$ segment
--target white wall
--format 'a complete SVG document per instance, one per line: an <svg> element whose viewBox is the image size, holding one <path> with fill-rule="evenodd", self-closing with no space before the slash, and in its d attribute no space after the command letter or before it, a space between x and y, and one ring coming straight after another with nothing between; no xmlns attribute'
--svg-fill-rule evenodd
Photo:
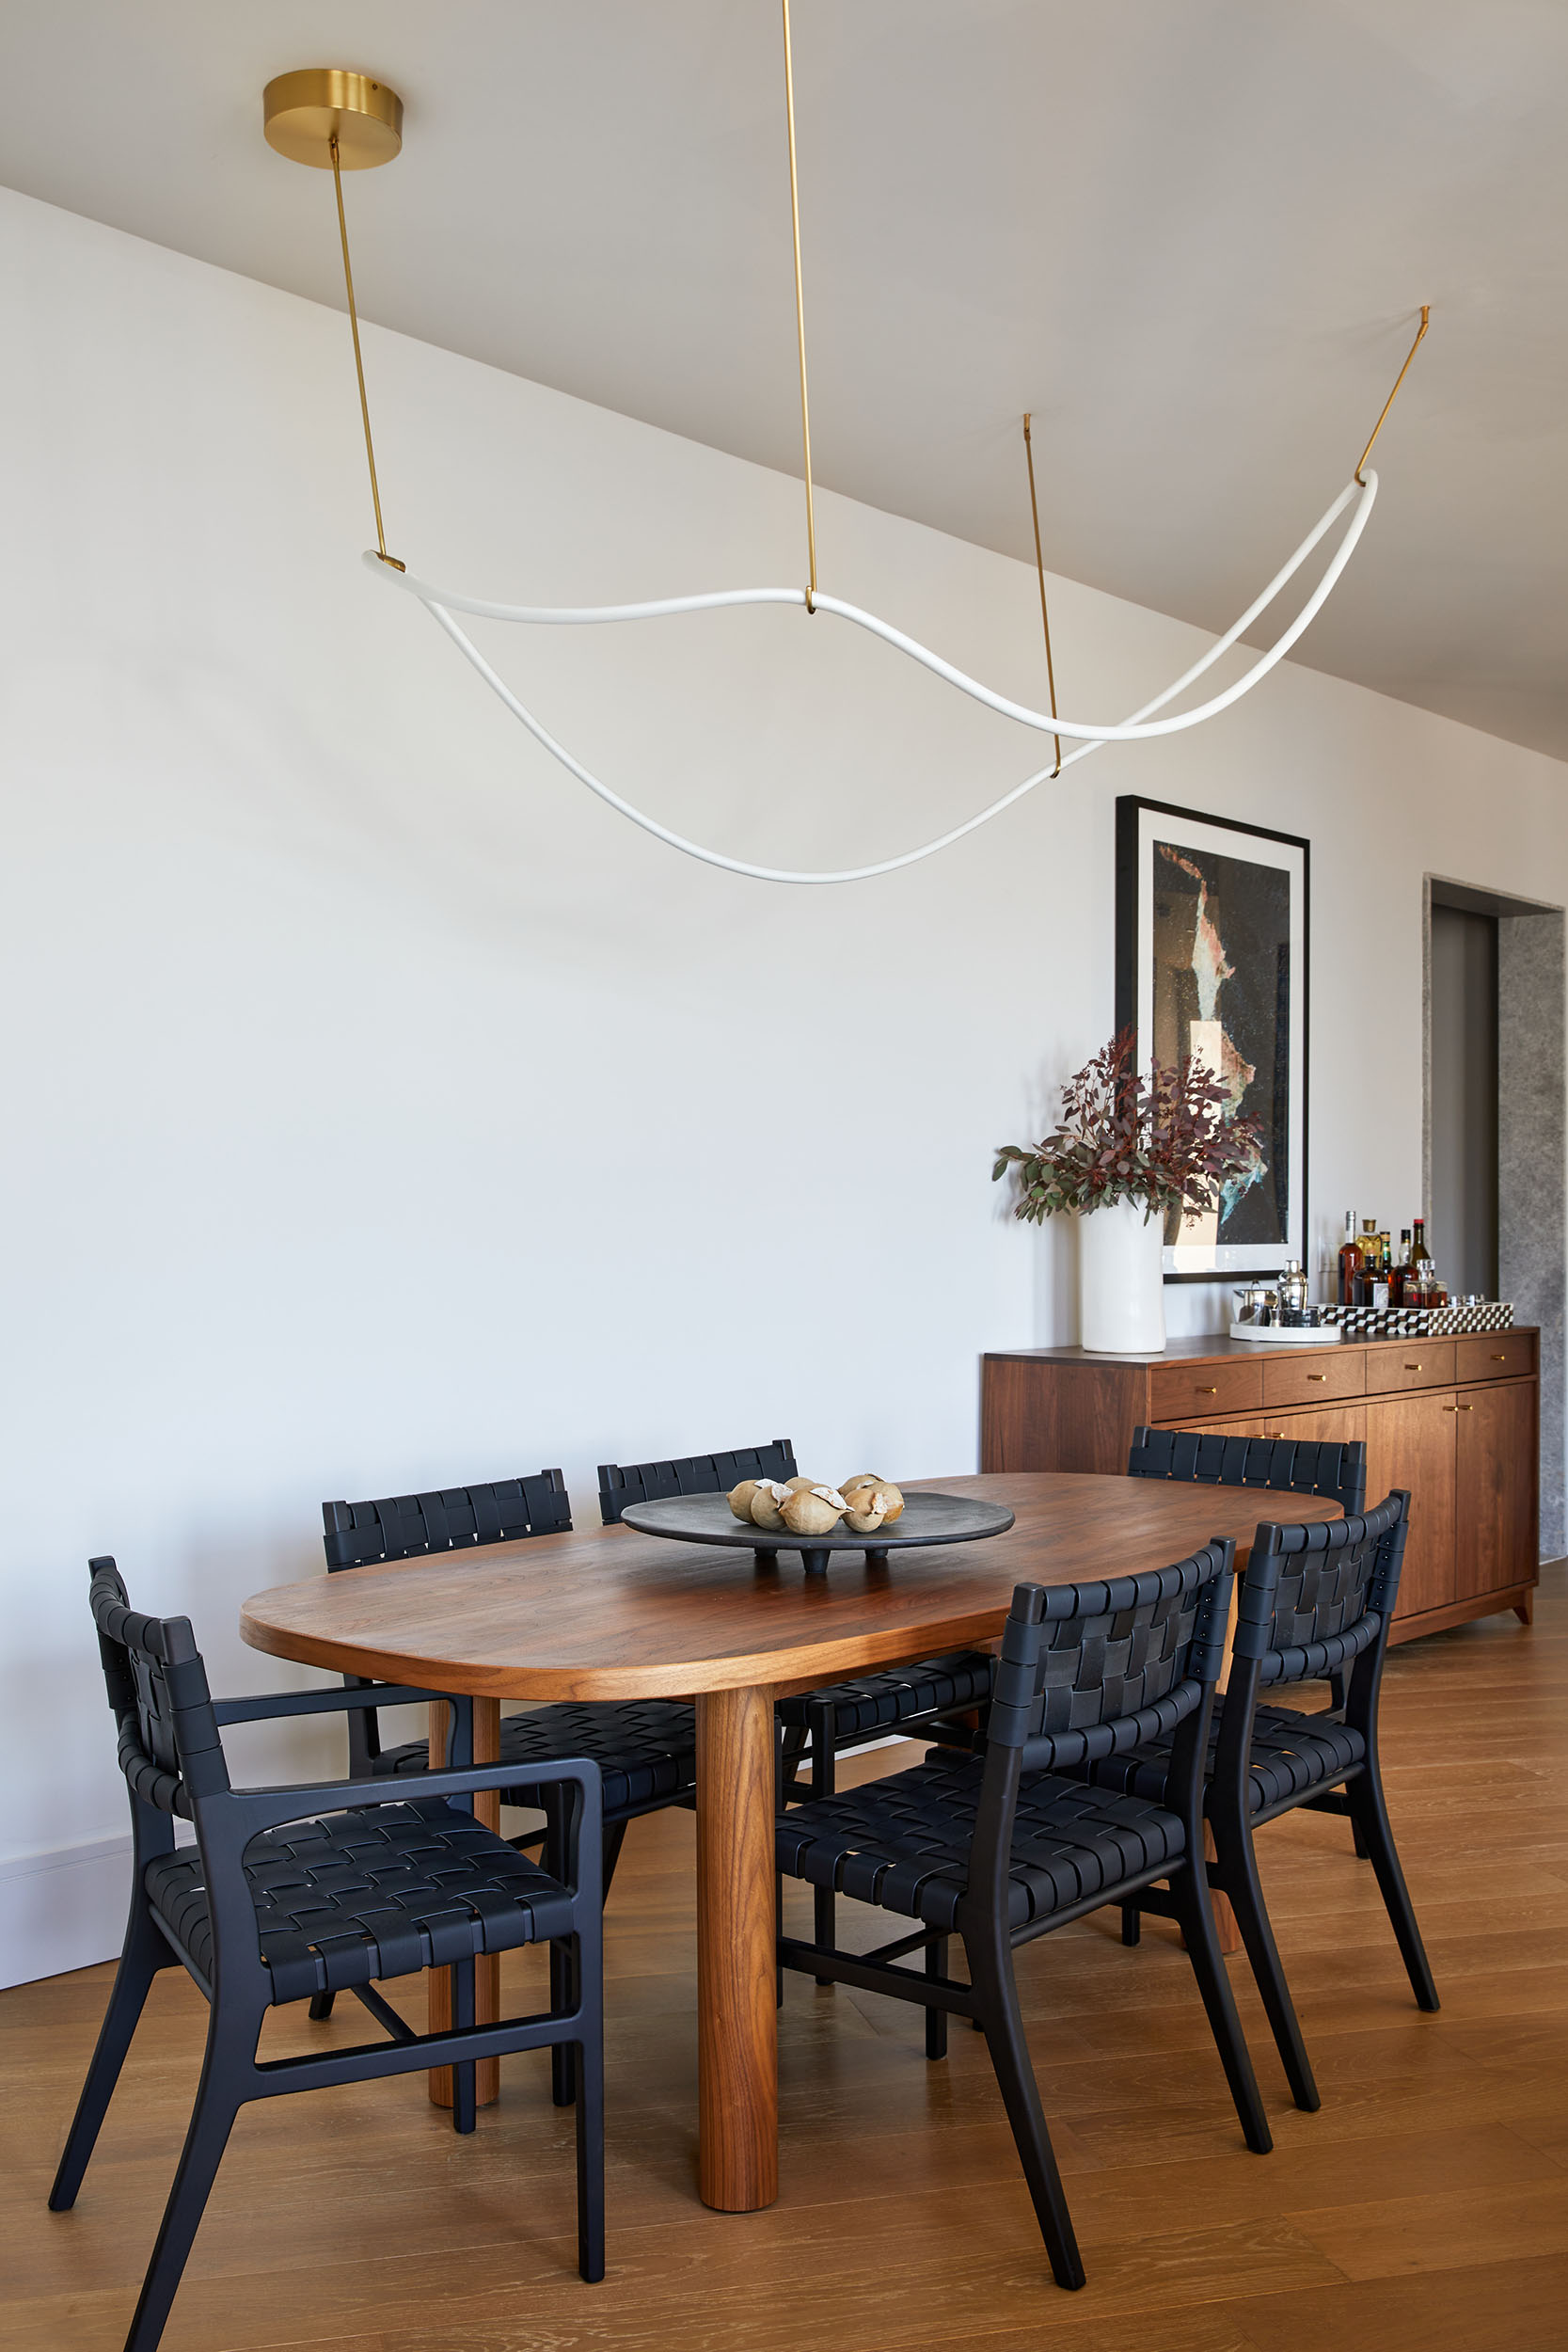
<svg viewBox="0 0 1568 2352"><path fill-rule="evenodd" d="M192 1614L220 1686L265 1688L285 1677L237 1643L240 1598L321 1566L319 1501L560 1464L591 1522L596 1463L793 1434L805 1462L930 1473L974 1467L980 1351L1073 1336L1068 1242L1010 1225L989 1181L991 1146L1037 1134L1053 1088L1111 1029L1113 798L1129 789L1307 834L1314 843L1312 1196L1323 1233L1351 1200L1400 1220L1418 1202L1421 871L1531 898L1568 898L1560 765L1290 666L1223 720L1163 746L1108 751L936 861L879 882L830 892L771 890L679 860L587 797L522 736L420 612L360 569L369 523L345 323L339 315L7 193L0 209L8 360L4 375L5 1181L5 1653L0 1708L13 1976L95 1958L114 1944L122 1804L84 1595L88 1552L116 1551L141 1606ZM833 865L919 840L1037 764L1038 743L831 621L775 611L504 642L500 658L573 745L678 826L764 859ZM786 479L374 328L366 337L391 546L430 576L503 596L587 601L800 575L800 489ZM824 578L1014 693L1039 693L1038 607L1024 567L827 495L817 508ZM1063 581L1053 588L1059 676L1074 709L1115 716L1193 658L1189 628ZM1213 1302L1186 1293L1185 1328L1212 1327ZM75 1869L100 1893L51 1902Z"/></svg>

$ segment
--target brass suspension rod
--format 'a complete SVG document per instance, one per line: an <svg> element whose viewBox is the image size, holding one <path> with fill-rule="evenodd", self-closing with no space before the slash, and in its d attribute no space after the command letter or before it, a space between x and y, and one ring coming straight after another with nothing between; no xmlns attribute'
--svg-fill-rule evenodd
<svg viewBox="0 0 1568 2352"><path fill-rule="evenodd" d="M1431 305L1423 304L1420 308L1420 323L1412 345L1354 470L1354 479L1358 485L1363 485L1363 469L1420 343L1428 330Z"/></svg>
<svg viewBox="0 0 1568 2352"><path fill-rule="evenodd" d="M789 168L794 249L795 292L797 314L809 578L805 600L808 612L815 612L815 596L817 583L809 412L809 395L803 301L789 0L782 0Z"/></svg>
<svg viewBox="0 0 1568 2352"><path fill-rule="evenodd" d="M1031 412L1023 412L1023 429L1037 576L1047 666L1051 713L1053 718L1057 715L1057 706L1036 487L1035 472L1032 454ZM1052 780L1060 775L1062 763L1060 736L1054 738L1056 764Z"/></svg>
<svg viewBox="0 0 1568 2352"><path fill-rule="evenodd" d="M342 193L341 160L337 132L332 133L329 144L352 338L380 561L403 572L406 567L388 553L382 516L353 280Z"/></svg>

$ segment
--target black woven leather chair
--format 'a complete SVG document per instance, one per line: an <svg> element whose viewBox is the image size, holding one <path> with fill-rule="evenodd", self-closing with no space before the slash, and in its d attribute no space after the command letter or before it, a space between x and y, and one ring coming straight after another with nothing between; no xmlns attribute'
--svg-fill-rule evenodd
<svg viewBox="0 0 1568 2352"><path fill-rule="evenodd" d="M939 1724L946 1717L984 1708L989 1701L995 1661L988 1652L962 1651L893 1667L779 1701L776 1712L782 1734L781 1772L784 1801L820 1800L834 1793L837 1755L847 1746ZM605 1524L619 1523L626 1503L682 1494L726 1492L747 1477L785 1480L798 1474L792 1441L782 1438L766 1447L630 1466L599 1466L600 1506ZM816 1931L818 1940L832 1945L835 1937L834 1896L823 1887L816 1895ZM805 1779L800 1775L800 1760L810 1750ZM954 1737L967 1745L967 1730Z"/></svg>
<svg viewBox="0 0 1568 2352"><path fill-rule="evenodd" d="M595 2281L604 2271L600 1804L598 1766L589 1758L558 1758L552 1768L571 1796L564 1877L547 1875L472 1818L473 1792L495 1786L499 1767L446 1769L428 1774L413 1804L388 1800L386 1785L368 1780L234 1790L221 1744L221 1724L359 1708L361 1693L328 1690L214 1702L187 1618L162 1620L134 1613L112 1557L90 1562L90 1598L130 1800L134 1845L133 1888L126 1937L109 2005L48 2203L57 2213L72 2206L154 1974L180 1962L210 2002L206 2054L189 2129L126 2344L126 2352L154 2352L236 2115L248 2100L451 2064L456 2129L473 2131L475 2060L564 2042L576 2050L578 2258L582 2277ZM474 2024L474 1958L550 1938L573 1943L572 2005L481 2027ZM388 2037L387 2042L259 2062L255 2052L267 2010L336 1989L351 1990ZM443 1964L453 1969L453 2028L420 2036L375 1989L376 1981ZM196 1847L176 1847L175 1818L195 1823ZM398 1702L442 1695L398 1687Z"/></svg>
<svg viewBox="0 0 1568 2352"><path fill-rule="evenodd" d="M1406 1535L1409 1495L1398 1489L1374 1509L1324 1526L1259 1526L1241 1589L1228 1688L1217 1704L1205 1803L1217 1851L1210 1880L1231 1902L1295 2102L1314 2111L1320 2099L1266 1909L1254 1848L1256 1828L1298 1806L1349 1816L1359 1852L1370 1856L1418 2004L1433 2012L1440 2005L1398 1857L1382 1785L1378 1747L1379 1694ZM1093 1784L1157 1802L1179 1765L1173 1745L1163 1738L1090 1768ZM1258 1705L1258 1692L1349 1672L1343 1716ZM1171 1912L1169 1899L1148 1887L1122 1900L1124 1942L1136 1942L1140 1911Z"/></svg>
<svg viewBox="0 0 1568 2352"><path fill-rule="evenodd" d="M1054 2275L1063 2287L1082 2286L1085 2277L1023 2033L1013 1970L1013 1949L1159 1877L1167 1879L1248 2147L1264 2153L1273 2145L1221 1959L1202 1870L1202 1768L1232 1585L1232 1545L1217 1540L1168 1569L1069 1587L1017 1586L1005 1633L981 1756L939 1748L918 1766L833 1797L778 1813L777 1862L787 1874L919 1921L915 1931L863 1957L781 1937L783 1964L926 2006L927 2056L942 2055L948 2011L982 2025ZM1059 1768L1122 1753L1160 1734L1172 1737L1171 1769L1160 1803L1118 1795L1061 1776ZM971 1982L947 1977L948 1938L962 1937ZM895 1964L916 1950L924 1953L924 1974Z"/></svg>
<svg viewBox="0 0 1568 2352"><path fill-rule="evenodd" d="M1366 1496L1366 1447L1363 1441L1336 1442L1230 1436L1213 1432L1182 1432L1140 1426L1134 1430L1129 1459L1129 1475L1315 1494L1336 1500L1347 1515L1362 1512ZM1346 1693L1342 1676L1329 1677L1334 1707L1342 1709Z"/></svg>
<svg viewBox="0 0 1568 2352"><path fill-rule="evenodd" d="M500 1760L507 1772L502 1802L545 1812L545 1867L560 1874L563 1828L553 1773L553 1759L563 1754L592 1756L601 1768L603 1802L603 1891L607 1899L628 1820L673 1804L690 1804L695 1779L695 1716L690 1703L661 1701L554 1703L501 1719ZM369 1502L323 1503L328 1571L571 1531L570 1506L562 1471L556 1469L505 1482ZM361 1732L351 1726L351 1771L401 1777L428 1770L428 1742L415 1740L383 1751L373 1707L360 1710ZM569 2106L575 2097L570 2049L563 2043L551 2059L555 2103ZM551 1944L552 2000L566 2001L568 1953ZM328 1990L311 2005L312 2017L329 2015L333 1997ZM524 1848L541 1841L532 1836L516 1841Z"/></svg>

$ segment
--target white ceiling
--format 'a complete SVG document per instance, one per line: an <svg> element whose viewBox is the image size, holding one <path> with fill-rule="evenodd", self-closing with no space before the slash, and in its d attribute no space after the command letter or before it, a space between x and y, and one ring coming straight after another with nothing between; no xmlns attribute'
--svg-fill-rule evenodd
<svg viewBox="0 0 1568 2352"><path fill-rule="evenodd" d="M1562 264L1568 211L1568 7L1563 0L795 0L796 71L816 475L836 489L1021 557L1032 553L1018 419L1034 408L1048 564L1068 575L1209 627L1227 625L1349 475L1428 300L1433 326L1378 447L1384 495L1350 573L1296 659L1568 758L1568 310ZM55 0L10 6L0 39L0 180L44 199L341 308L329 183L277 159L261 139L261 85L297 64L351 64L393 83L406 100L405 150L394 167L348 183L357 287L367 317L773 467L799 469L799 433L778 0Z"/></svg>

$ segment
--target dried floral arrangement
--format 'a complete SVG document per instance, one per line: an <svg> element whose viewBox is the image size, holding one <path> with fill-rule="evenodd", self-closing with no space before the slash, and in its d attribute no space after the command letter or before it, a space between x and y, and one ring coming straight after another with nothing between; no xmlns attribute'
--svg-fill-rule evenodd
<svg viewBox="0 0 1568 2352"><path fill-rule="evenodd" d="M1014 1214L1025 1222L1128 1200L1143 1205L1147 1217L1177 1209L1204 1214L1217 1207L1220 1187L1257 1169L1262 1158L1262 1131L1251 1120L1227 1117L1233 1096L1204 1062L1190 1057L1178 1066L1153 1062L1146 1078L1135 1070L1135 1034L1130 1027L1113 1040L1064 1085L1061 1124L1031 1152L1016 1146L999 1147L991 1175L995 1182L1015 1168L1019 1191Z"/></svg>

